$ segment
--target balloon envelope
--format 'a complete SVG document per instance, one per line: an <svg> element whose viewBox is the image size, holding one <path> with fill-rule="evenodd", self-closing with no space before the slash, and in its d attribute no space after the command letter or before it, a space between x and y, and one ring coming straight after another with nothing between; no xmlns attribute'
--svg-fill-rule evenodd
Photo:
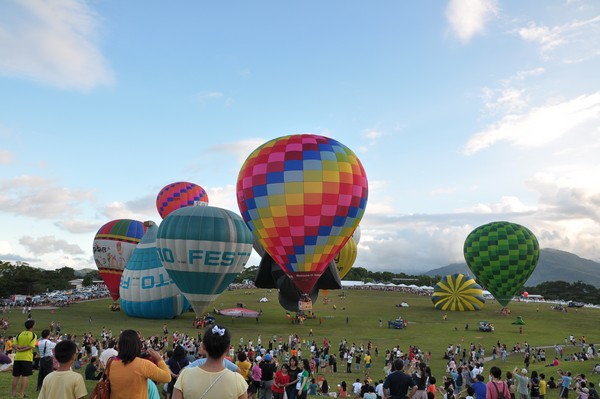
<svg viewBox="0 0 600 399"><path fill-rule="evenodd" d="M302 297L302 294L292 281L287 275L283 275L277 282L279 288L278 295L278 301L283 308L291 312L300 312L299 302ZM313 304L317 303L319 289L313 288L309 294L309 296Z"/></svg>
<svg viewBox="0 0 600 399"><path fill-rule="evenodd" d="M467 311L480 310L483 306L485 302L482 287L476 283L474 279L463 274L454 274L443 277L441 281L434 286L434 291L432 297L432 301L436 309L454 311Z"/></svg>
<svg viewBox="0 0 600 399"><path fill-rule="evenodd" d="M129 316L133 317L159 319L171 319L181 314L189 308L189 304L161 264L156 247L156 241L158 226L150 221L146 232L140 242L134 250L128 262L121 278L120 287L120 297L121 309Z"/></svg>
<svg viewBox="0 0 600 399"><path fill-rule="evenodd" d="M464 245L464 257L470 269L479 280L504 307L508 304L534 271L539 259L539 245L536 237L530 230L523 226L513 223L500 221L490 223L479 227L473 230L466 239Z"/></svg>
<svg viewBox="0 0 600 399"><path fill-rule="evenodd" d="M186 206L207 205L209 200L206 191L200 186L193 183L185 182L175 182L164 187L158 194L156 200L156 207L162 219L166 218L166 216L175 210Z"/></svg>
<svg viewBox="0 0 600 399"><path fill-rule="evenodd" d="M237 199L242 216L265 249L285 272L302 293L310 293L318 279L355 230L365 211L368 193L367 178L363 167L356 155L347 147L335 140L322 136L303 134L281 137L267 142L251 153L240 170L237 183Z"/></svg>
<svg viewBox="0 0 600 399"><path fill-rule="evenodd" d="M357 257L357 245L353 237L351 237L344 246L334 259L336 266L340 279L343 279L348 273L351 269Z"/></svg>
<svg viewBox="0 0 600 399"><path fill-rule="evenodd" d="M157 249L160 260L170 276L193 307L198 317L202 316L203 311L222 293L242 270L250 256L252 248L252 234L247 227L241 217L228 210L210 206L186 207L172 212L160 225L157 235Z"/></svg>
<svg viewBox="0 0 600 399"><path fill-rule="evenodd" d="M95 263L99 270L99 273L106 285L114 301L119 300L119 286L122 273L133 251L145 233L146 228L142 222L129 219L119 219L108 222L100 228L94 238L93 245L93 253Z"/></svg>

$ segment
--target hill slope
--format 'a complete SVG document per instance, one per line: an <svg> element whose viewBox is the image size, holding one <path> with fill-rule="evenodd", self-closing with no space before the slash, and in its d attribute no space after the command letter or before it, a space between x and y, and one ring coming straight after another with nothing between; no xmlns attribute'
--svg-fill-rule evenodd
<svg viewBox="0 0 600 399"><path fill-rule="evenodd" d="M600 263L588 259L584 259L574 254L567 252L554 249L541 249L539 263L531 276L524 286L535 286L543 282L550 281L565 281L571 283L579 281L592 285L596 287L600 287ZM455 263L423 273L429 276L434 276L438 275L443 276L450 274L459 273L467 274L473 276L466 263Z"/></svg>

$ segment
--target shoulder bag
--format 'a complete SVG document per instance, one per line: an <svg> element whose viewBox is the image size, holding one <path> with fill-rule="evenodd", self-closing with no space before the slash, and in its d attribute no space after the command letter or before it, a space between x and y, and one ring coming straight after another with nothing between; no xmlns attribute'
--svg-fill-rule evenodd
<svg viewBox="0 0 600 399"><path fill-rule="evenodd" d="M109 378L110 366L114 358L110 358L108 361L101 378L96 385L89 397L89 399L110 399L110 383Z"/></svg>

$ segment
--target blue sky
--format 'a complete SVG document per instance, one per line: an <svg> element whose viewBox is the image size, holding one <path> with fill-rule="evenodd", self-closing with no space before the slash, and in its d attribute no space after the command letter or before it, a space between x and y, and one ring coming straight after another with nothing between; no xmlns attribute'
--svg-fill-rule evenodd
<svg viewBox="0 0 600 399"><path fill-rule="evenodd" d="M0 4L0 260L46 267L94 267L91 242L100 225L117 218L161 221L155 207L156 194L169 182L191 181L207 189L211 204L236 211L235 184L240 167L249 153L265 141L288 134L315 133L334 138L355 151L367 171L370 189L356 265L373 270L424 271L462 260L462 243L472 228L498 219L527 225L543 246L569 251L600 261L600 73L600 3L594 1L503 2L488 0L414 1L197 2L3 0ZM259 263L257 254L248 264Z"/></svg>

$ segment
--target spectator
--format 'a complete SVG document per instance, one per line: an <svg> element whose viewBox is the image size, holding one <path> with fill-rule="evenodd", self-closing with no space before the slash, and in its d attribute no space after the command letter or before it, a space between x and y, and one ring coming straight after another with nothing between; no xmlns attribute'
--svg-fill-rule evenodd
<svg viewBox="0 0 600 399"><path fill-rule="evenodd" d="M67 340L62 340L55 347L55 358L59 362L59 366L57 370L48 374L44 380L39 394L38 399L54 399L58 398L65 399L83 399L87 394L87 390L82 376L78 373L71 370L71 365L74 363L77 350L77 346L73 341Z"/></svg>

